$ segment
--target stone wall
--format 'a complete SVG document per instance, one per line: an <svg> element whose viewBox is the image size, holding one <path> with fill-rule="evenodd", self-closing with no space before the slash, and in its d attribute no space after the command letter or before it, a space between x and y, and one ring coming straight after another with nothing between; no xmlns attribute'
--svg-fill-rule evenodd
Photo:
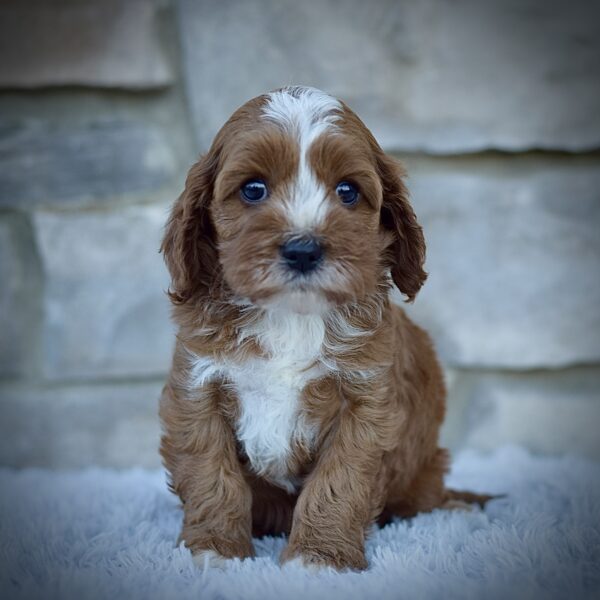
<svg viewBox="0 0 600 600"><path fill-rule="evenodd" d="M429 281L408 312L432 332L447 370L450 395L445 442L452 447L488 448L512 441L542 452L576 452L600 457L600 153L600 101L598 16L588 2L445 0L395 1L195 0L7 1L0 8L0 463L14 465L157 465L157 401L174 340L165 292L169 280L157 250L168 207L182 187L186 171L233 109L253 95L291 82L318 86L344 99L365 119L385 148L406 162L414 205L427 237Z"/></svg>

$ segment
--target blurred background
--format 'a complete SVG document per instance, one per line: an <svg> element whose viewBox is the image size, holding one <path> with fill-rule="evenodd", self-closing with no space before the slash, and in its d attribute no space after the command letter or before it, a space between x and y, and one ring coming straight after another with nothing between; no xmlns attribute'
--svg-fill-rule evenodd
<svg viewBox="0 0 600 600"><path fill-rule="evenodd" d="M158 249L169 206L182 189L186 172L231 112L250 97L285 84L311 84L342 98L357 111L384 147L406 163L414 207L427 237L429 281L408 312L432 333L445 366L450 395L443 442L455 450L467 447L486 450L512 442L540 453L600 456L600 14L598 2L511 0L317 0L3 0L0 4L0 464L15 466L159 466L157 401L169 364L174 337L165 290L169 280Z"/></svg>

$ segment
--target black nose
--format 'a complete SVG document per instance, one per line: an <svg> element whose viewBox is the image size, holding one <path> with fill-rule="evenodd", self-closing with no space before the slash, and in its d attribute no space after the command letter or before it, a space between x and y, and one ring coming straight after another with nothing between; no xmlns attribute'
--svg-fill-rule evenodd
<svg viewBox="0 0 600 600"><path fill-rule="evenodd" d="M323 251L319 243L316 240L312 239L297 239L288 242L281 247L281 254L290 268L299 272L306 273L315 269L322 259Z"/></svg>

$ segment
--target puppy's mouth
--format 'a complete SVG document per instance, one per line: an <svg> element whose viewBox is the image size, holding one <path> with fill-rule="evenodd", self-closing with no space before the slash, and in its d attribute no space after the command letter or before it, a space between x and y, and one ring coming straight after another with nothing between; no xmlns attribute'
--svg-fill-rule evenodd
<svg viewBox="0 0 600 600"><path fill-rule="evenodd" d="M338 306L356 300L346 284L345 277L341 275L337 269L325 262L321 267L310 273L296 273L278 264L273 273L273 285L261 285L240 296L244 298L246 303L262 308L281 310L301 314L323 315Z"/></svg>

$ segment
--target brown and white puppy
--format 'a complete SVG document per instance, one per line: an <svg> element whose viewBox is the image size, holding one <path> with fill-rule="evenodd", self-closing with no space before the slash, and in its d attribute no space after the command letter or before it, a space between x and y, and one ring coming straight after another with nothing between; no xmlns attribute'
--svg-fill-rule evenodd
<svg viewBox="0 0 600 600"><path fill-rule="evenodd" d="M438 432L445 413L445 385L429 337L389 300L393 283L411 301L425 280L423 234L410 205L401 166L383 152L363 123L345 104L314 88L289 87L255 98L237 110L218 133L208 153L191 168L184 191L173 207L162 248L172 279L173 316L179 328L171 373L162 395L160 412L164 431L161 453L185 512L181 537L199 561L253 556L252 535L290 534L282 561L297 558L306 564L365 569L364 542L370 526L393 515L408 516L463 500L483 502L486 498L445 489L443 479L449 458L438 446Z"/></svg>

